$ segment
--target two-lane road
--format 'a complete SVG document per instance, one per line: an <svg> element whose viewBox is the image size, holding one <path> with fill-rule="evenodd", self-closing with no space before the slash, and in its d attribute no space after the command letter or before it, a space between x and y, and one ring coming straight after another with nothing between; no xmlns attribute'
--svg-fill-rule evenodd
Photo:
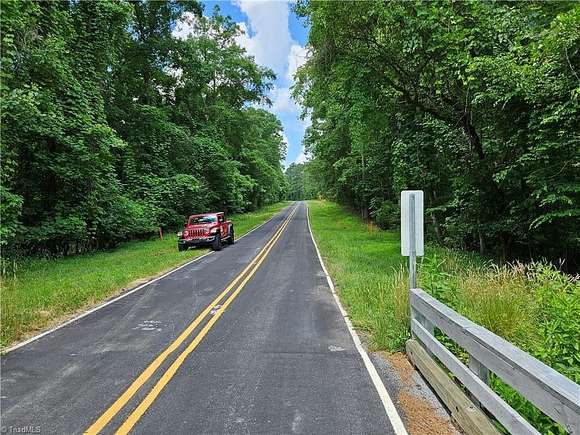
<svg viewBox="0 0 580 435"><path fill-rule="evenodd" d="M268 433L348 433L357 434L394 433L401 421L387 415L391 399L377 392L377 378L372 377L336 303L319 260L309 229L306 203L296 203L230 247L202 258L80 319L2 357L2 426L4 431L15 431L24 426L43 433L127 433Z"/></svg>

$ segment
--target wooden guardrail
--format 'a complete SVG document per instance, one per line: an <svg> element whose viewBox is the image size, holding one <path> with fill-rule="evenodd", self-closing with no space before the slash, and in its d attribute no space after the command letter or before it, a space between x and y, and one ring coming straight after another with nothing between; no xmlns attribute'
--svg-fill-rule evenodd
<svg viewBox="0 0 580 435"><path fill-rule="evenodd" d="M580 434L580 386L543 363L486 329L472 322L420 289L410 289L411 316L411 329L413 334L430 355L435 356L461 383L469 392L474 400L513 434L538 434L537 430L495 393L488 385L489 370L517 391L544 413L560 424L571 434ZM435 338L434 331L436 327L470 354L468 366L463 363Z"/></svg>

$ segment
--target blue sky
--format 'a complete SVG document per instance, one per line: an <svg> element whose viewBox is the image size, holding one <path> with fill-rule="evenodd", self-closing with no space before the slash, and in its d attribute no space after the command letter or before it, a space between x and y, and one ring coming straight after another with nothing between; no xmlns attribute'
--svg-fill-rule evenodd
<svg viewBox="0 0 580 435"><path fill-rule="evenodd" d="M238 43L247 50L250 55L254 56L257 63L269 67L276 73L277 77L270 95L273 105L267 109L276 114L283 124L285 137L288 143L288 149L285 166L296 161L303 161L305 157L302 151L302 139L309 120L299 120L301 110L290 97L290 88L293 83L293 71L305 62L307 53L305 49L308 33L302 22L292 11L291 4L285 1L251 0L241 0L219 1L213 1L203 1L204 7L204 14L211 15L215 6L219 6L222 15L228 15L244 29L246 33L238 39Z"/></svg>

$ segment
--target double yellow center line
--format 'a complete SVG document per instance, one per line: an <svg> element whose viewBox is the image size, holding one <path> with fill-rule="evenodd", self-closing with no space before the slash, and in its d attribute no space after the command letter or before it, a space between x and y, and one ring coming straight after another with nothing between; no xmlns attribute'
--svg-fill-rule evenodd
<svg viewBox="0 0 580 435"><path fill-rule="evenodd" d="M184 342L220 302L229 294L227 298L216 312L165 372L146 396L119 428L116 434L125 434L129 432L155 400L174 375L190 353L194 350L256 272L280 237L294 215L298 207L296 206L283 223L254 259L247 266L202 312L162 353L158 355L155 359L123 393L84 433L89 434L97 434L109 423L151 377L171 354L181 346Z"/></svg>

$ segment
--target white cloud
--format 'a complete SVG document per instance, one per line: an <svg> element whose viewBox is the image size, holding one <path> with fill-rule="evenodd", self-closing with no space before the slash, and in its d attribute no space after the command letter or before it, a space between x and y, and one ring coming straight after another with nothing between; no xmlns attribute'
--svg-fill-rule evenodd
<svg viewBox="0 0 580 435"><path fill-rule="evenodd" d="M179 81L182 78L183 74L183 70L180 68L169 68L167 71L169 75Z"/></svg>
<svg viewBox="0 0 580 435"><path fill-rule="evenodd" d="M307 49L297 44L293 44L290 48L288 55L288 65L287 78L290 82L294 82L294 76L300 66L301 67L307 61L309 53Z"/></svg>
<svg viewBox="0 0 580 435"><path fill-rule="evenodd" d="M270 93L269 97L272 101L272 107L269 109L275 113L298 113L299 109L295 102L292 98L290 93L290 89L285 87L281 87L281 88L274 86Z"/></svg>
<svg viewBox="0 0 580 435"><path fill-rule="evenodd" d="M172 32L172 36L178 39L184 40L191 35L195 35L197 32L196 26L198 19L193 13L189 12L184 12L181 16L177 21L175 27Z"/></svg>
<svg viewBox="0 0 580 435"><path fill-rule="evenodd" d="M289 25L289 3L277 1L238 0L236 3L248 18L248 25L240 25L245 34L238 38L238 43L254 56L257 63L271 68L279 75L283 75L288 63L288 54L293 41L290 34Z"/></svg>
<svg viewBox="0 0 580 435"><path fill-rule="evenodd" d="M312 125L311 116L310 118L310 113L307 113L305 117L303 117L305 118L300 120L300 123L303 129L303 131L307 131L305 130Z"/></svg>
<svg viewBox="0 0 580 435"><path fill-rule="evenodd" d="M292 144L284 134L283 140L288 144L289 154L295 155L296 150L300 145L299 141L300 130L304 131L310 124L310 117L300 121L301 107L292 99L290 90L294 82L294 76L299 67L305 63L309 54L308 50L293 39L290 30L290 7L287 1L265 0L231 0L248 18L237 23L241 31L236 37L236 43L246 50L249 55L253 56L257 64L270 68L275 72L278 78L268 95L272 102L272 107L268 108L260 104L255 104L276 114L282 121L284 128L291 132ZM185 14L177 23L172 33L177 38L184 39L191 35L195 37L199 30L199 24L196 17L191 14ZM295 161L303 162L308 159L303 150ZM175 71L175 76L180 77L179 71Z"/></svg>
<svg viewBox="0 0 580 435"><path fill-rule="evenodd" d="M294 161L294 163L299 164L309 161L309 158L305 153L303 148L301 152Z"/></svg>
<svg viewBox="0 0 580 435"><path fill-rule="evenodd" d="M241 31L242 32L235 37L236 42L239 46L243 48L250 54L252 54L250 52L251 38L248 33L249 33L248 25L244 22L238 22L237 24Z"/></svg>

